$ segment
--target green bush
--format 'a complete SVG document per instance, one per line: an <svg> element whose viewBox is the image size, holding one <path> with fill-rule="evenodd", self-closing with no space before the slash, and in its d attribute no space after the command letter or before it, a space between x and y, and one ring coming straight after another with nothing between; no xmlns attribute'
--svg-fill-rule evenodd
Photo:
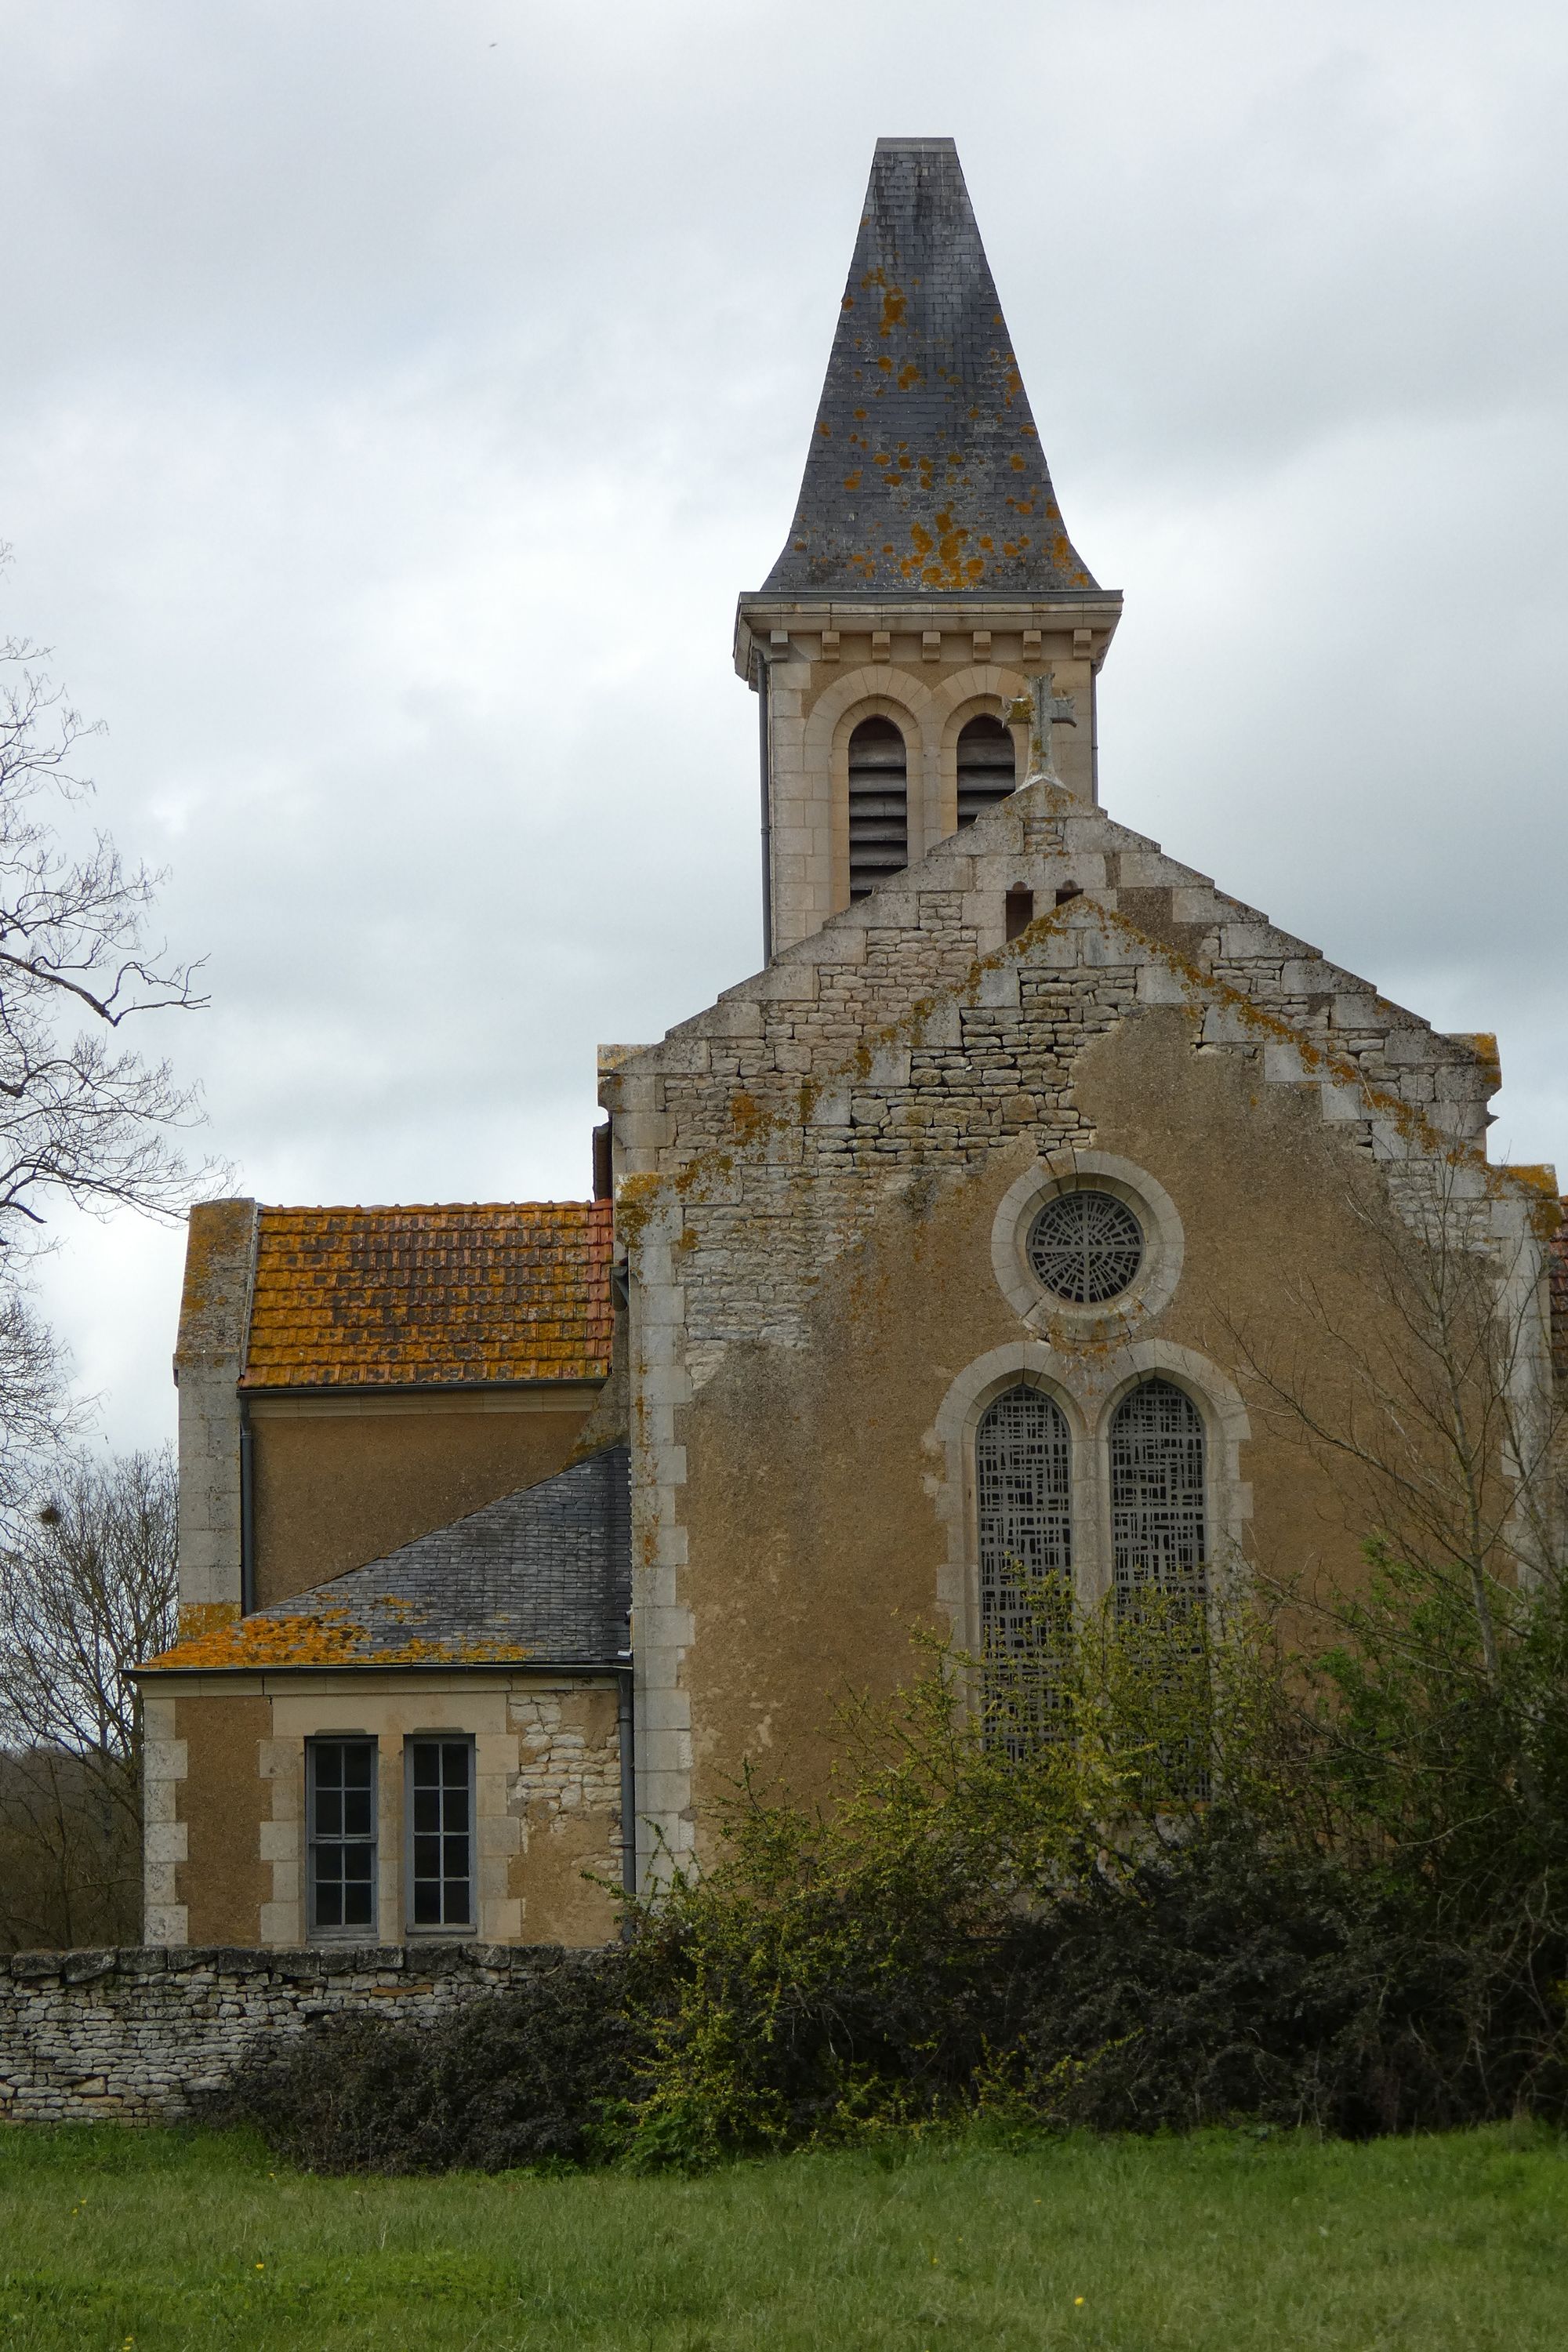
<svg viewBox="0 0 1568 2352"><path fill-rule="evenodd" d="M616 1951L542 1969L522 1990L482 1996L433 2024L400 2024L353 2012L322 2020L299 2036L256 2047L212 2110L215 2119L247 2121L258 2127L276 2154L308 2169L324 2172L421 2173L460 2168L489 2170L591 2160L595 2120L605 2105L633 2094L641 2042L627 1991L625 1956Z"/></svg>
<svg viewBox="0 0 1568 2352"><path fill-rule="evenodd" d="M1247 2118L1357 2137L1532 2114L1560 2123L1568 2114L1562 2011L1568 1964L1568 1650L1557 1593L1498 1596L1489 1659L1461 1590L1374 1549L1369 1596L1342 1611L1317 1666L1286 1655L1258 1616L1196 1623L1190 1609L1148 1597L1134 1615L1055 1616L1039 1642L1053 1675L1048 1717L1028 1661L999 1669L932 1651L919 1679L890 1706L847 1707L831 1801L810 1810L744 1779L714 1821L716 1860L631 1913L627 1945L600 1960L542 1972L528 1990L478 2001L433 2032L345 2020L250 2064L232 2100L290 2158L332 2171L598 2161L700 2167L741 2153L941 2129L980 2113L1013 2132L1074 2126L1150 2132Z"/></svg>

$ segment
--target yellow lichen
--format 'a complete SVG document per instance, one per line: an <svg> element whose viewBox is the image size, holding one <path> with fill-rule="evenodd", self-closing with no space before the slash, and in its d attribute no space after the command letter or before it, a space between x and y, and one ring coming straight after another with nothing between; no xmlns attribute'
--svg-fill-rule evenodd
<svg viewBox="0 0 1568 2352"><path fill-rule="evenodd" d="M203 1638L237 1622L239 1616L238 1603L226 1601L205 1603L181 1603L178 1612L177 1638L180 1642Z"/></svg>
<svg viewBox="0 0 1568 2352"><path fill-rule="evenodd" d="M373 1665L520 1662L530 1654L527 1645L503 1640L454 1642L416 1636L396 1643L383 1643L344 1607L310 1613L251 1617L214 1625L205 1633L182 1637L172 1649L147 1662L151 1670L252 1668L260 1671L293 1666ZM382 1601L405 1616L420 1614L414 1603Z"/></svg>

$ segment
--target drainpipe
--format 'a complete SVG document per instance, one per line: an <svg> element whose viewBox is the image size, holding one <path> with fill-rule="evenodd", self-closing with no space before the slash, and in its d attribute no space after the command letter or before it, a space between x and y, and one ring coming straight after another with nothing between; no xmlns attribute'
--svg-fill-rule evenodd
<svg viewBox="0 0 1568 2352"><path fill-rule="evenodd" d="M753 655L755 685L759 698L759 729L763 895L763 932L764 966L771 963L773 955L773 925L771 854L771 746L767 657L758 650Z"/></svg>
<svg viewBox="0 0 1568 2352"><path fill-rule="evenodd" d="M1091 773L1091 802L1097 808L1100 804L1099 780L1098 708L1098 673L1091 668L1090 686Z"/></svg>
<svg viewBox="0 0 1568 2352"><path fill-rule="evenodd" d="M634 1697L634 1666L629 1663L618 1667L618 1708L617 1720L620 1784L622 1885L626 1895L634 1899L637 1892Z"/></svg>
<svg viewBox="0 0 1568 2352"><path fill-rule="evenodd" d="M252 1612L256 1605L253 1434L247 1398L242 1391L239 1396L240 1546L240 1610L242 1616Z"/></svg>

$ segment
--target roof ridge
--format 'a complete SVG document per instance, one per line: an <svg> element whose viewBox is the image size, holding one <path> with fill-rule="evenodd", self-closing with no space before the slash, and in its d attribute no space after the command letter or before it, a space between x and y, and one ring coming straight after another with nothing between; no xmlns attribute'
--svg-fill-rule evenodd
<svg viewBox="0 0 1568 2352"><path fill-rule="evenodd" d="M605 1210L609 1204L601 1201L575 1197L561 1200L502 1202L387 1202L259 1203L262 1215L369 1215L480 1213L489 1214L576 1209L593 1212Z"/></svg>

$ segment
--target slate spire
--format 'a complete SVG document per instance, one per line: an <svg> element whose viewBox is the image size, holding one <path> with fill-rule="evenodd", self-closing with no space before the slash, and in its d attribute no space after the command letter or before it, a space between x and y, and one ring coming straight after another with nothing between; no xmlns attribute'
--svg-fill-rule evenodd
<svg viewBox="0 0 1568 2352"><path fill-rule="evenodd" d="M986 593L1031 597L1079 593L1097 587L1068 538L952 139L879 139L792 530L762 593L903 595Z"/></svg>

